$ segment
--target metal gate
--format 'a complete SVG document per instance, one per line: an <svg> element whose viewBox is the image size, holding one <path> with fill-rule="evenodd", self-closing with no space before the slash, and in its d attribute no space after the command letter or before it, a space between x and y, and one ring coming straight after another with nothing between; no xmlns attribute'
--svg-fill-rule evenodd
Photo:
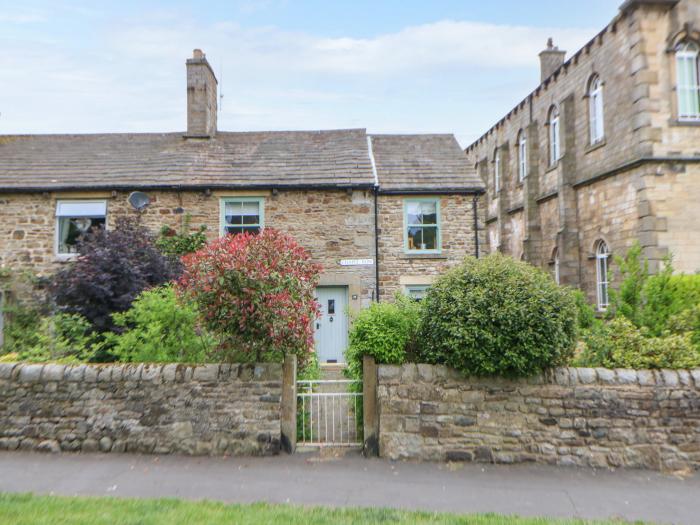
<svg viewBox="0 0 700 525"><path fill-rule="evenodd" d="M298 380L297 385L297 444L303 446L343 446L347 447L362 446L362 382L353 380Z"/></svg>

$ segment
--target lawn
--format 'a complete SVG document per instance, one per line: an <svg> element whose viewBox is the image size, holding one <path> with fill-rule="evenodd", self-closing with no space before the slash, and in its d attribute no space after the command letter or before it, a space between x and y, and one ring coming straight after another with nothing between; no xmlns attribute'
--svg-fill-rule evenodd
<svg viewBox="0 0 700 525"><path fill-rule="evenodd" d="M194 502L171 499L147 500L143 499L91 498L75 498L47 496L0 494L0 524L5 525L143 525L240 524L341 525L379 523L420 524L510 525L620 525L619 521L552 520L540 518L523 518L492 515L476 515L462 516L421 512L408 512L384 509L342 509L310 508L281 505L256 504L250 505L229 505L208 501Z"/></svg>

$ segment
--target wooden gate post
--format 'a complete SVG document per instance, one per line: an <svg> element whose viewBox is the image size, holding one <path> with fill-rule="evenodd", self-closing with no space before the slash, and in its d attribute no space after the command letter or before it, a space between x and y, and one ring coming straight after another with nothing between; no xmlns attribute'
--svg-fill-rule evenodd
<svg viewBox="0 0 700 525"><path fill-rule="evenodd" d="M377 401L377 384L378 380L377 371L377 366L374 358L370 356L363 356L363 426L364 438L363 453L365 457L379 456L379 419Z"/></svg>
<svg viewBox="0 0 700 525"><path fill-rule="evenodd" d="M283 367L281 410L281 444L284 451L291 454L295 452L297 440L297 386L296 381L297 363L297 359L296 355L285 355Z"/></svg>

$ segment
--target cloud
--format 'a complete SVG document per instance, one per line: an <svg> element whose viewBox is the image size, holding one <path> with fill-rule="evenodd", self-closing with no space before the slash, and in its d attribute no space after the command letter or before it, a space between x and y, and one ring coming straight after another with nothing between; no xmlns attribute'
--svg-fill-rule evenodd
<svg viewBox="0 0 700 525"><path fill-rule="evenodd" d="M247 26L238 21L201 22L196 16L171 8L141 13L129 18L93 19L95 40L88 43L82 34L75 40L38 30L0 41L6 53L0 54L0 83L2 87L0 133L29 132L98 132L183 130L185 119L185 90L184 61L196 47L204 50L223 83L223 109L219 117L220 129L315 129L365 126L373 132L456 132L461 137L473 138L528 92L538 77L538 55L550 35L560 47L573 52L594 34L593 30L500 25L469 21L446 20L412 26L366 38L336 37L284 30L273 26ZM265 9L269 1L251 1L256 9Z"/></svg>
<svg viewBox="0 0 700 525"><path fill-rule="evenodd" d="M285 31L272 27L245 28L235 23L218 23L208 27L181 25L167 27L148 25L132 26L116 33L112 38L122 51L143 56L170 58L183 52L183 41L200 42L198 46L234 65L264 67L279 70L352 75L383 75L431 70L454 67L458 68L479 67L484 68L529 67L537 63L537 54L544 48L547 37L556 36L559 47L571 50L580 47L594 32L588 29L539 28L523 26L510 26L464 21L443 20L438 22L408 27L400 31L363 39L347 37L331 38Z"/></svg>

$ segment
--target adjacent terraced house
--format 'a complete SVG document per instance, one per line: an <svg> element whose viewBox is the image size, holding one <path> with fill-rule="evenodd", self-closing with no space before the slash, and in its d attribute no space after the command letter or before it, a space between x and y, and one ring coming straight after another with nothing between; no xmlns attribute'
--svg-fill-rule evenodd
<svg viewBox="0 0 700 525"><path fill-rule="evenodd" d="M177 133L0 136L0 266L17 270L28 269L43 275L76 257L75 243L80 234L95 226L112 227L119 216L137 215L154 232L166 225L178 230L188 216L193 229L204 223L211 237L271 227L291 233L324 266L318 296L324 314L317 324L317 348L322 361L342 361L347 339L349 314L377 300L390 300L398 290L419 297L436 274L468 255L477 255L479 240L475 226L483 184L452 135L370 135L363 129L316 131L224 132L217 130L217 79L204 54L197 49L187 63L187 131ZM128 198L135 191L141 192L135 201L149 204L138 212Z"/></svg>
<svg viewBox="0 0 700 525"><path fill-rule="evenodd" d="M465 151L487 186L486 219L488 250L504 252L546 269L561 283L581 287L602 311L608 306L608 269L616 270L611 254L623 255L636 240L640 243L653 271L670 252L676 269L689 273L700 271L700 91L698 60L700 52L700 0L627 0L617 16L587 44L566 60L566 53L550 43L541 54L541 84Z"/></svg>

